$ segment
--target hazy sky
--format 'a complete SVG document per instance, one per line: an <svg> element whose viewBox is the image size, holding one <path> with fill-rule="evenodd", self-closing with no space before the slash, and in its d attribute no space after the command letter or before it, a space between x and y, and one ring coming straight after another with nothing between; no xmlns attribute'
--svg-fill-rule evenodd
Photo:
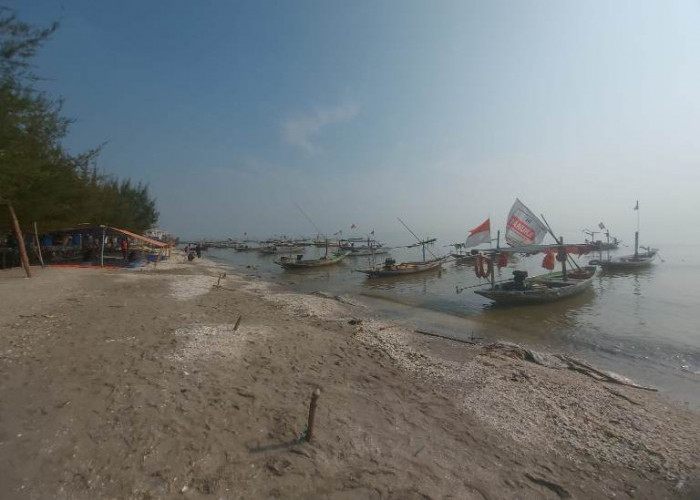
<svg viewBox="0 0 700 500"><path fill-rule="evenodd" d="M62 27L37 60L37 72L49 79L44 88L66 99L64 113L76 119L66 144L76 153L108 140L99 164L104 171L149 182L161 212L160 227L186 237L315 233L293 203L299 203L321 229L330 233L357 224L362 231L401 232L398 215L420 233L455 239L491 215L493 228L503 228L507 212L516 197L547 218L569 241L584 239L581 230L603 221L619 236L631 242L636 221L633 205L640 199L643 242L659 245L687 240L700 244L696 220L700 207L700 4L696 1L453 1L258 1L96 2L92 0L36 0L9 3L26 22L45 24L58 19Z"/></svg>

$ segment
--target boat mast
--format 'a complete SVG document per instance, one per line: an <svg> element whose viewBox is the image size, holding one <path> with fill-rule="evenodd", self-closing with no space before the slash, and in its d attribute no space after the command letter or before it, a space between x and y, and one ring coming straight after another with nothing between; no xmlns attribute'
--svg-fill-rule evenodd
<svg viewBox="0 0 700 500"><path fill-rule="evenodd" d="M637 229L635 233L635 251L634 255L636 259L638 256L639 239L640 219L639 210L639 206L638 199L636 203L635 209L637 212Z"/></svg>
<svg viewBox="0 0 700 500"><path fill-rule="evenodd" d="M495 250L492 254L492 261L491 282L491 286L493 290L495 287L495 265L494 265L496 258L497 252L500 245L500 230L497 231L496 246Z"/></svg>
<svg viewBox="0 0 700 500"><path fill-rule="evenodd" d="M402 225L416 238L418 242L422 247L423 258L423 262L427 261L426 260L426 245L431 242L436 240L435 239L429 240L430 239L422 240L404 223L401 219L397 217L397 218ZM428 248L427 251L434 257L432 258L438 259ZM412 246L417 246L416 244Z"/></svg>

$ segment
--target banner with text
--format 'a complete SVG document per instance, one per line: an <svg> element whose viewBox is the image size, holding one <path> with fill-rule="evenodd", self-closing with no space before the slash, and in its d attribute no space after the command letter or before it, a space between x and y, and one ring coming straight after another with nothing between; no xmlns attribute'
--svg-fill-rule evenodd
<svg viewBox="0 0 700 500"><path fill-rule="evenodd" d="M507 243L511 246L523 246L536 244L540 244L547 233L547 227L517 198L509 213L506 228L505 238Z"/></svg>

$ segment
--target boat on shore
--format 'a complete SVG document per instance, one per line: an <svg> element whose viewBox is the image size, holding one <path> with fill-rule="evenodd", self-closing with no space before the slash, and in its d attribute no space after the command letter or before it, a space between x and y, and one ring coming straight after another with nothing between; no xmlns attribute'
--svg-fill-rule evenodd
<svg viewBox="0 0 700 500"><path fill-rule="evenodd" d="M303 259L302 253L293 258L284 256L274 262L285 269L304 269L322 267L338 264L348 255L344 252L341 253L337 252L330 255L327 255L318 259Z"/></svg>

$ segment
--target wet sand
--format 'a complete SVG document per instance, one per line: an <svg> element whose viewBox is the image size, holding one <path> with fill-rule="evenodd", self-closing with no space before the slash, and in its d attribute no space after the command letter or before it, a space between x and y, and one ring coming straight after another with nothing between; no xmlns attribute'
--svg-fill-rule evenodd
<svg viewBox="0 0 700 500"><path fill-rule="evenodd" d="M549 368L508 356L505 352L416 334L409 325L383 323L371 309L322 296L298 294L247 276L227 275L219 289L213 286L223 269L206 260L195 263L172 262L147 271L107 271L87 269L45 269L29 281L16 270L0 272L0 483L1 498L563 498L691 498L699 496L700 415L656 393L600 382L574 371ZM310 394L321 387L313 443L292 444L305 429Z"/></svg>

